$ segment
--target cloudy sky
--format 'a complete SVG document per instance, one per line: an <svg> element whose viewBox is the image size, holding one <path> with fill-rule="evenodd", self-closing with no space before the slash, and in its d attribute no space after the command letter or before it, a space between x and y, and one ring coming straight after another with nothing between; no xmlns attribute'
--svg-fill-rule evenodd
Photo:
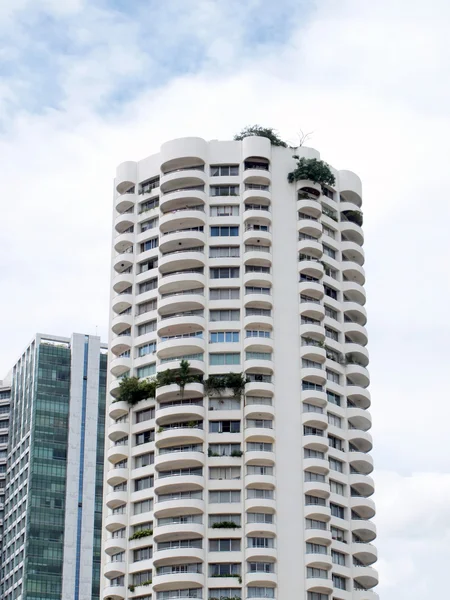
<svg viewBox="0 0 450 600"><path fill-rule="evenodd" d="M448 298L449 294L450 142L450 2L440 0L133 0L0 0L0 170L2 193L0 352L0 373L5 373L35 331L69 335L73 331L107 334L112 181L117 163L155 153L163 140L189 135L226 140L248 123L274 127L294 145L300 130L314 132L310 141L333 166L358 171L364 182L367 282L378 510L381 600L415 600L446 596L441 587L450 556L450 394L446 375L450 369Z"/></svg>

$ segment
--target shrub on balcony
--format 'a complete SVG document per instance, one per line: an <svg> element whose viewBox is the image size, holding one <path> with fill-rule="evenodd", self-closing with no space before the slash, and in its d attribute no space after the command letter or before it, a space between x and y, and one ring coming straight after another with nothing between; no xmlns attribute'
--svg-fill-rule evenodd
<svg viewBox="0 0 450 600"><path fill-rule="evenodd" d="M321 160L316 159L299 158L296 155L297 161L297 165L296 169L288 174L288 178L289 184L299 180L309 180L322 186L326 184L334 187L335 181L335 177L332 173L328 164Z"/></svg>
<svg viewBox="0 0 450 600"><path fill-rule="evenodd" d="M228 521L224 520L226 521L217 522L212 525L212 528L217 529L234 529L242 527L232 521Z"/></svg>
<svg viewBox="0 0 450 600"><path fill-rule="evenodd" d="M193 374L190 369L190 363L186 360L181 360L180 365L178 369L168 369L158 372L156 379L156 386L160 387L168 385L177 384L183 393L185 386L189 383L202 382L202 376L197 374Z"/></svg>
<svg viewBox="0 0 450 600"><path fill-rule="evenodd" d="M352 222L360 226L360 228L363 224L363 218L362 214L358 211L350 210L346 210L348 211L343 211L342 214L344 216L345 220Z"/></svg>
<svg viewBox="0 0 450 600"><path fill-rule="evenodd" d="M214 393L220 395L227 389L232 389L234 397L240 397L243 393L245 388L245 384L249 381L243 373L228 373L230 374L216 375L211 375L208 379L204 381L205 389L205 393Z"/></svg>
<svg viewBox="0 0 450 600"><path fill-rule="evenodd" d="M217 453L211 450L211 448L208 448L208 457L218 457L220 456L219 453Z"/></svg>
<svg viewBox="0 0 450 600"><path fill-rule="evenodd" d="M141 380L137 377L125 377L120 381L118 395L115 401L124 401L131 405L135 405L140 401L149 398L154 398L155 394L156 384L155 380Z"/></svg>
<svg viewBox="0 0 450 600"><path fill-rule="evenodd" d="M153 535L153 530L151 529L145 529L134 532L133 535L128 539L130 540L139 539Z"/></svg>
<svg viewBox="0 0 450 600"><path fill-rule="evenodd" d="M241 450L233 450L231 453L231 457L242 457L243 453L243 451Z"/></svg>
<svg viewBox="0 0 450 600"><path fill-rule="evenodd" d="M273 128L265 128L259 125L255 125L246 127L239 133L234 136L234 140L238 141L242 140L247 137L256 136L265 137L269 139L272 145L276 146L287 147L287 144L281 139Z"/></svg>

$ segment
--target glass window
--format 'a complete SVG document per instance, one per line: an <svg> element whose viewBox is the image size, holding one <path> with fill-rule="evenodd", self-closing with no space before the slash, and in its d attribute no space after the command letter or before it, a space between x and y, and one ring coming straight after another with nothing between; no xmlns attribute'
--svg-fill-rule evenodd
<svg viewBox="0 0 450 600"><path fill-rule="evenodd" d="M209 354L210 366L228 365L240 365L240 353L223 353L221 354Z"/></svg>
<svg viewBox="0 0 450 600"><path fill-rule="evenodd" d="M239 278L239 267L222 267L218 268L210 268L210 278L213 279Z"/></svg>
<svg viewBox="0 0 450 600"><path fill-rule="evenodd" d="M210 216L214 217L218 217L239 216L239 206L235 205L218 205L216 206L210 206Z"/></svg>
<svg viewBox="0 0 450 600"><path fill-rule="evenodd" d="M159 239L160 238L156 237L141 243L140 248L140 252L144 252L158 247L159 243Z"/></svg>
<svg viewBox="0 0 450 600"><path fill-rule="evenodd" d="M231 299L239 299L240 295L240 288L210 288L210 300Z"/></svg>
<svg viewBox="0 0 450 600"><path fill-rule="evenodd" d="M346 565L346 557L343 553L332 550L331 552L332 562L339 565L344 566Z"/></svg>
<svg viewBox="0 0 450 600"><path fill-rule="evenodd" d="M210 237L231 237L239 235L239 226L210 226Z"/></svg>
<svg viewBox="0 0 450 600"><path fill-rule="evenodd" d="M239 342L239 331L224 331L222 332L210 332L210 343L220 343L224 342L229 343L235 343Z"/></svg>
<svg viewBox="0 0 450 600"><path fill-rule="evenodd" d="M240 421L236 420L237 421L231 421L225 420L227 421L209 421L209 433L240 433Z"/></svg>
<svg viewBox="0 0 450 600"><path fill-rule="evenodd" d="M327 547L323 545L312 543L307 542L306 545L306 552L310 554L327 554Z"/></svg>
<svg viewBox="0 0 450 600"><path fill-rule="evenodd" d="M212 552L221 552L236 551L240 551L241 545L241 539L219 539L215 540L211 539L209 542L209 550Z"/></svg>
<svg viewBox="0 0 450 600"><path fill-rule="evenodd" d="M333 503L330 503L331 515L338 518L344 519L345 511L344 507L338 505Z"/></svg>
<svg viewBox="0 0 450 600"><path fill-rule="evenodd" d="M218 186L210 186L210 196L239 196L239 185L220 185Z"/></svg>
<svg viewBox="0 0 450 600"><path fill-rule="evenodd" d="M239 246L210 246L209 254L210 258L219 258L240 257L240 250Z"/></svg>
<svg viewBox="0 0 450 600"><path fill-rule="evenodd" d="M240 309L224 309L222 310L210 310L210 321L214 322L221 321L240 321Z"/></svg>
<svg viewBox="0 0 450 600"><path fill-rule="evenodd" d="M239 176L239 165L211 165L210 170L210 174L213 178L213 176Z"/></svg>
<svg viewBox="0 0 450 600"><path fill-rule="evenodd" d="M330 485L330 488L331 492L341 495L344 495L345 491L345 486L342 484L338 482L331 480L329 481Z"/></svg>
<svg viewBox="0 0 450 600"><path fill-rule="evenodd" d="M209 501L211 504L218 503L239 503L241 500L241 492L238 490L218 490L214 491L209 491Z"/></svg>
<svg viewBox="0 0 450 600"><path fill-rule="evenodd" d="M154 364L147 365L143 367L138 368L136 373L138 378L141 378L148 377L156 374L156 363L152 363Z"/></svg>

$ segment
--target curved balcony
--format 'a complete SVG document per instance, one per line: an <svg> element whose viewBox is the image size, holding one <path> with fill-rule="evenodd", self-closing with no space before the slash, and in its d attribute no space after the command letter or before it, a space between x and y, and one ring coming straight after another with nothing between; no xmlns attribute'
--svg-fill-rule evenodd
<svg viewBox="0 0 450 600"><path fill-rule="evenodd" d="M310 412L303 412L301 421L303 426L304 425L311 427L315 427L323 430L327 429L328 425L328 419L326 413Z"/></svg>
<svg viewBox="0 0 450 600"><path fill-rule="evenodd" d="M106 476L107 483L112 486L118 485L118 484L126 482L128 479L129 473L127 468L114 468L107 471Z"/></svg>
<svg viewBox="0 0 450 600"><path fill-rule="evenodd" d="M121 422L119 423L113 423L108 426L108 436L111 441L115 441L122 438L127 435L128 435L129 431L129 422Z"/></svg>
<svg viewBox="0 0 450 600"><path fill-rule="evenodd" d="M114 270L119 273L132 268L135 256L133 251L133 247L129 246L127 249L121 252L114 256L112 263Z"/></svg>
<svg viewBox="0 0 450 600"><path fill-rule="evenodd" d="M257 224L247 223L245 231L243 237L244 244L254 245L257 244L257 245L261 244L263 248L269 248L269 252L270 252L272 241L272 233L269 231L260 230L259 228L255 228Z"/></svg>
<svg viewBox="0 0 450 600"><path fill-rule="evenodd" d="M363 231L361 227L355 223L348 221L341 220L340 225L340 231L348 240L352 241L361 246L364 244L364 236Z"/></svg>
<svg viewBox="0 0 450 600"><path fill-rule="evenodd" d="M114 250L120 254L128 252L133 252L128 249L133 248L135 237L135 233L123 233L115 236L114 241Z"/></svg>
<svg viewBox="0 0 450 600"><path fill-rule="evenodd" d="M372 425L372 421L370 413L365 409L353 407L349 407L347 411L347 415L350 425L355 428L364 431L366 431L370 429Z"/></svg>
<svg viewBox="0 0 450 600"><path fill-rule="evenodd" d="M131 213L126 212L133 208L137 201L137 195L133 192L125 192L118 196L115 200L115 208L118 214L124 215L124 213L130 215Z"/></svg>
<svg viewBox="0 0 450 600"><path fill-rule="evenodd" d="M304 218L299 218L297 224L297 228L298 232L311 236L315 238L319 238L322 235L323 229L321 222L312 218L308 219Z"/></svg>
<svg viewBox="0 0 450 600"><path fill-rule="evenodd" d="M329 467L329 463L327 459L313 458L303 458L303 470L311 470L315 472L320 473L325 475L329 473L330 469Z"/></svg>
<svg viewBox="0 0 450 600"><path fill-rule="evenodd" d="M262 381L252 381L245 384L245 394L247 395L274 396L274 385L272 382Z"/></svg>
<svg viewBox="0 0 450 600"><path fill-rule="evenodd" d="M205 266L206 260L203 248L199 246L189 248L183 248L161 256L158 264L159 270L162 275L173 271L187 269L197 269Z"/></svg>
<svg viewBox="0 0 450 600"><path fill-rule="evenodd" d="M127 402L121 401L117 401L111 403L108 408L108 412L109 416L113 419L117 419L123 416L129 412L129 406Z"/></svg>
<svg viewBox="0 0 450 600"><path fill-rule="evenodd" d="M181 404L183 405L168 406L162 405L162 407L158 408L156 414L156 425L164 425L164 423L172 422L176 419L182 422L187 421L201 419L205 419L205 409L203 405L191 404ZM189 397L182 395L183 399L187 399ZM181 391L178 387L180 393L181 395Z"/></svg>
<svg viewBox="0 0 450 600"><path fill-rule="evenodd" d="M184 357L170 357L166 360L168 361L164 360L164 363L157 365L156 369L158 373L162 371L173 369L178 369L180 366L180 362ZM206 367L204 360L199 358L200 359L189 359L190 367L192 372L199 375L204 375Z"/></svg>
<svg viewBox="0 0 450 600"><path fill-rule="evenodd" d="M347 260L352 261L356 263L362 267L365 261L365 256L363 248L358 244L352 241L341 241L341 249L343 257Z"/></svg>
<svg viewBox="0 0 450 600"><path fill-rule="evenodd" d="M175 523L173 524L160 526L156 524L154 526L153 538L155 542L161 542L179 538L186 539L203 537L205 529L203 524L195 523Z"/></svg>
<svg viewBox="0 0 450 600"><path fill-rule="evenodd" d="M368 454L364 452L359 452L353 451L348 453L348 458L349 464L362 474L369 474L374 470L373 458Z"/></svg>
<svg viewBox="0 0 450 600"><path fill-rule="evenodd" d="M275 572L270 573L266 572L249 572L245 574L245 583L250 586L261 587L275 587L277 583L277 576Z"/></svg>
<svg viewBox="0 0 450 600"><path fill-rule="evenodd" d="M249 272L244 274L243 279L243 285L251 285L265 287L272 287L273 283L273 277L271 273Z"/></svg>
<svg viewBox="0 0 450 600"><path fill-rule="evenodd" d="M358 451L368 452L372 449L373 445L372 441L372 437L369 433L364 431L358 430L349 429L347 436L348 441L358 448Z"/></svg>
<svg viewBox="0 0 450 600"><path fill-rule="evenodd" d="M205 317L195 313L198 311L188 311L169 315L163 315L157 324L157 333L159 337L179 335L190 332L206 329L206 322ZM164 369L169 367L164 367Z"/></svg>
<svg viewBox="0 0 450 600"><path fill-rule="evenodd" d="M105 586L102 591L104 600L125 600L126 596L126 590L124 586Z"/></svg>
<svg viewBox="0 0 450 600"><path fill-rule="evenodd" d="M305 275L319 279L323 276L324 272L324 268L322 263L316 259L314 260L300 260L298 268L299 273Z"/></svg>
<svg viewBox="0 0 450 600"><path fill-rule="evenodd" d="M187 572L183 573L177 573L160 575L156 574L153 577L153 582L152 587L155 592L166 590L193 588L202 587L205 575L201 573L194 573Z"/></svg>
<svg viewBox="0 0 450 600"><path fill-rule="evenodd" d="M128 212L117 215L114 221L114 226L117 233L120 234L125 233L123 232L135 225L136 221L136 215L132 212Z"/></svg>
<svg viewBox="0 0 450 600"><path fill-rule="evenodd" d="M133 322L133 318L132 314L120 314L113 317L111 323L111 328L114 334L118 335L124 331L132 326Z"/></svg>
<svg viewBox="0 0 450 600"><path fill-rule="evenodd" d="M134 298L130 292L126 294L122 293L117 295L113 299L112 304L112 308L115 313L121 313L132 306Z"/></svg>
<svg viewBox="0 0 450 600"><path fill-rule="evenodd" d="M192 246L204 246L206 242L206 235L203 231L182 229L181 231L177 230L173 232L167 233L160 237L159 247L159 251L163 253L170 252L178 250L181 245Z"/></svg>
<svg viewBox="0 0 450 600"><path fill-rule="evenodd" d="M243 298L244 302L244 307L249 308L255 308L272 309L273 305L272 295L270 294L260 293L251 291L249 292L246 291Z"/></svg>
<svg viewBox="0 0 450 600"><path fill-rule="evenodd" d="M365 327L357 323L349 322L344 322L343 326L343 330L345 334L352 338L354 342L363 346L367 346L368 340L367 331Z"/></svg>
<svg viewBox="0 0 450 600"><path fill-rule="evenodd" d="M200 310L205 308L205 297L203 293L203 289L195 289L196 293L192 293L188 290L175 292L170 292L170 295L165 295L165 297L161 297L158 302L158 311L162 316L179 312Z"/></svg>
<svg viewBox="0 0 450 600"><path fill-rule="evenodd" d="M303 359L324 363L326 359L326 348L315 344L312 337L308 344L303 344L300 348L300 357Z"/></svg>
<svg viewBox="0 0 450 600"><path fill-rule="evenodd" d="M297 200L297 211L308 215L316 219L320 218L322 214L322 207L319 201L312 198L304 198Z"/></svg>
<svg viewBox="0 0 450 600"><path fill-rule="evenodd" d="M378 584L378 575L377 571L373 568L368 566L354 566L352 571L354 578L358 583L364 587L368 588L372 588Z"/></svg>
<svg viewBox="0 0 450 600"><path fill-rule="evenodd" d="M270 267L272 264L272 256L270 252L253 250L251 251L247 250L244 254L244 265L255 266Z"/></svg>
<svg viewBox="0 0 450 600"><path fill-rule="evenodd" d="M258 487L266 489L274 489L275 487L276 480L274 475L256 474L246 474L245 477L245 484L244 484L246 488L256 488ZM265 525L261 524L256 524L259 525L259 529L263 529Z"/></svg>
<svg viewBox="0 0 450 600"><path fill-rule="evenodd" d="M206 279L204 274L196 271L182 271L166 273L162 275L158 283L159 283L158 290L160 294L172 293L173 292L178 292L189 289L194 289L198 287L205 287L206 283Z"/></svg>
<svg viewBox="0 0 450 600"><path fill-rule="evenodd" d="M271 173L268 168L259 167L255 165L253 167L248 165L247 160L244 164L243 179L244 184L270 185L271 181Z"/></svg>
<svg viewBox="0 0 450 600"><path fill-rule="evenodd" d="M127 540L125 537L121 538L116 538L108 537L104 542L104 549L106 554L110 555L118 553L125 550L127 545Z"/></svg>
<svg viewBox="0 0 450 600"><path fill-rule="evenodd" d="M346 393L348 400L349 400L358 407L364 409L368 409L371 404L371 398L370 393L367 389L360 386L352 385L346 387Z"/></svg>
<svg viewBox="0 0 450 600"><path fill-rule="evenodd" d="M110 394L114 399L118 396L120 388L120 382L121 380L116 378L112 378L110 381L109 390Z"/></svg>
<svg viewBox="0 0 450 600"><path fill-rule="evenodd" d="M245 465L251 464L255 464L271 466L275 465L275 453L267 451L246 451L244 454L244 461Z"/></svg>
<svg viewBox="0 0 450 600"><path fill-rule="evenodd" d="M332 560L330 554L306 553L305 558L305 565L307 566L325 569L330 570L333 565Z"/></svg>
<svg viewBox="0 0 450 600"><path fill-rule="evenodd" d="M353 593L353 599L351 600L379 600L379 595L375 592L372 590L355 590L351 593Z"/></svg>
<svg viewBox="0 0 450 600"><path fill-rule="evenodd" d="M368 497L373 494L375 490L374 486L374 482L372 478L366 475L360 474L349 474L349 482L352 488L353 488L364 497Z"/></svg>
<svg viewBox="0 0 450 600"><path fill-rule="evenodd" d="M202 467L205 463L205 455L203 452L187 451L181 452L170 452L163 454L158 454L155 458L155 469L162 470Z"/></svg>
<svg viewBox="0 0 450 600"><path fill-rule="evenodd" d="M325 310L324 306L318 303L314 302L305 302L301 301L299 309L299 315L321 321L325 316Z"/></svg>
<svg viewBox="0 0 450 600"><path fill-rule="evenodd" d="M244 440L246 443L251 441L256 442L266 442L273 443L275 440L275 433L274 429L267 427L246 427L244 430Z"/></svg>
<svg viewBox="0 0 450 600"><path fill-rule="evenodd" d="M358 386L363 388L367 387L370 383L370 379L369 374L366 368L357 364L346 364L346 375L351 378L352 383Z"/></svg>
<svg viewBox="0 0 450 600"><path fill-rule="evenodd" d="M276 548L272 548L247 547L245 550L245 560L249 562L275 562L277 556L277 552Z"/></svg>
<svg viewBox="0 0 450 600"><path fill-rule="evenodd" d="M332 540L331 533L329 529L321 530L323 529L305 529L304 536L305 542L315 543L323 545L330 545Z"/></svg>
<svg viewBox="0 0 450 600"><path fill-rule="evenodd" d="M308 518L328 522L331 518L331 510L329 506L309 505L304 506L304 514L305 518Z"/></svg>
<svg viewBox="0 0 450 600"><path fill-rule="evenodd" d="M176 337L176 338L158 342L157 355L159 359L167 359L178 356L181 354L192 354L203 353L205 350L205 340L200 337L186 337L180 338Z"/></svg>
<svg viewBox="0 0 450 600"><path fill-rule="evenodd" d="M333 582L331 578L323 578L315 577L313 578L307 578L305 587L307 592L319 593L328 595L332 593L334 589Z"/></svg>
<svg viewBox="0 0 450 600"><path fill-rule="evenodd" d="M300 281L298 289L300 295L304 295L312 297L320 301L324 296L324 288L322 282L310 281Z"/></svg>
<svg viewBox="0 0 450 600"><path fill-rule="evenodd" d="M374 517L376 512L375 509L375 505L374 501L370 498L359 496L354 496L350 498L350 507L356 510L359 515L364 519L370 519Z"/></svg>
<svg viewBox="0 0 450 600"><path fill-rule="evenodd" d="M242 196L244 203L261 204L270 204L271 198L271 192L267 190L249 189L243 191Z"/></svg>
<svg viewBox="0 0 450 600"><path fill-rule="evenodd" d="M273 316L265 316L257 314L253 315L249 315L244 317L243 326L244 324L244 329L260 329L260 326L264 326L264 329L273 329Z"/></svg>
<svg viewBox="0 0 450 600"><path fill-rule="evenodd" d="M128 493L125 491L111 491L106 494L105 501L108 508L114 509L127 503L128 497Z"/></svg>
<svg viewBox="0 0 450 600"><path fill-rule="evenodd" d="M355 322L363 326L365 326L367 322L367 315L366 311L364 307L358 303L349 301L344 301L343 306L344 317L350 319L350 321Z"/></svg>
<svg viewBox="0 0 450 600"><path fill-rule="evenodd" d="M109 461L114 464L120 461L128 458L128 454L129 448L127 444L125 445L117 445L112 446L107 449L107 457Z"/></svg>
<svg viewBox="0 0 450 600"><path fill-rule="evenodd" d="M361 180L354 172L346 170L340 170L338 173L341 198L347 202L350 202L360 207L362 203L362 191Z"/></svg>
<svg viewBox="0 0 450 600"><path fill-rule="evenodd" d="M351 531L359 537L362 541L367 542L372 542L376 537L376 526L372 521L359 519L351 519Z"/></svg>
<svg viewBox="0 0 450 600"><path fill-rule="evenodd" d="M189 228L205 226L206 222L206 216L203 205L198 206L183 208L162 214L159 219L159 227L161 234L165 234L169 232L181 229L189 229Z"/></svg>
<svg viewBox="0 0 450 600"><path fill-rule="evenodd" d="M131 335L126 335L122 334L113 338L110 348L112 353L116 355L120 355L126 351L131 349L132 339ZM111 365L112 367L112 362Z"/></svg>
<svg viewBox="0 0 450 600"><path fill-rule="evenodd" d="M352 542L350 549L354 557L366 565L370 565L376 562L378 558L378 554L377 550L375 546L369 543L358 543Z"/></svg>
<svg viewBox="0 0 450 600"><path fill-rule="evenodd" d="M173 548L161 550L154 549L153 554L153 563L154 567L185 562L203 562L204 556L204 550L200 548L194 548L188 547L186 548Z"/></svg>
<svg viewBox="0 0 450 600"><path fill-rule="evenodd" d="M204 164L193 166L191 169L187 166L168 170L165 174L161 175L160 182L160 188L162 193L167 193L175 189L183 188L187 188L191 186L195 186L204 185L207 181L207 176L204 171Z"/></svg>
<svg viewBox="0 0 450 600"><path fill-rule="evenodd" d="M302 442L303 447L322 452L326 452L328 448L328 439L325 435L303 434L302 437Z"/></svg>
<svg viewBox="0 0 450 600"><path fill-rule="evenodd" d="M365 273L364 268L359 265L355 262L351 261L345 261L345 260L341 262L341 270L343 275L346 279L357 283L362 286L365 284Z"/></svg>
<svg viewBox="0 0 450 600"><path fill-rule="evenodd" d="M202 383L189 383L185 385L183 393L181 391L178 384L173 384L164 386L157 388L156 393L156 398L159 402L172 400L176 400L182 398L194 398L199 396L203 396L204 391L204 387ZM163 409L159 408L158 412Z"/></svg>
<svg viewBox="0 0 450 600"><path fill-rule="evenodd" d="M363 286L358 283L354 281L343 281L341 285L343 293L349 301L354 302L362 306L364 306L366 302L366 294Z"/></svg>
<svg viewBox="0 0 450 600"><path fill-rule="evenodd" d="M273 352L273 338L257 337L250 336L244 338L244 350L248 351L257 352Z"/></svg>
<svg viewBox="0 0 450 600"><path fill-rule="evenodd" d="M323 407L327 406L327 399L326 392L314 389L302 389L301 394L301 399L302 403L307 403L314 404L323 408Z"/></svg>
<svg viewBox="0 0 450 600"><path fill-rule="evenodd" d="M301 367L301 376L303 381L308 381L320 385L325 385L327 380L326 377L326 373L325 369L321 368L309 367Z"/></svg>
<svg viewBox="0 0 450 600"><path fill-rule="evenodd" d="M161 477L159 473L158 476L155 480L154 485L154 492L157 494L164 494L182 491L197 491L205 489L205 479L203 476L195 475L181 475L165 476Z"/></svg>
<svg viewBox="0 0 450 600"><path fill-rule="evenodd" d="M270 205L269 204L265 205L261 205L267 207L267 211L262 208L257 209L249 208L244 208L243 218L244 220L244 226L249 222L259 225L263 225L270 226L272 219L272 215L270 209Z"/></svg>
<svg viewBox="0 0 450 600"><path fill-rule="evenodd" d="M181 427L176 429L174 428L165 430L156 434L156 447L163 447L171 445L177 445L201 443L205 442L205 430L194 427Z"/></svg>
<svg viewBox="0 0 450 600"><path fill-rule="evenodd" d="M318 241L309 239L299 239L297 246L297 250L299 254L307 254L312 256L317 259L321 259L323 255L323 248L322 244Z"/></svg>
<svg viewBox="0 0 450 600"><path fill-rule="evenodd" d="M176 189L166 193L160 197L160 210L165 213L183 208L189 209L192 206L207 205L207 197L205 193L202 189L196 189L196 187L200 188L202 186L195 186L193 187L187 187L183 189Z"/></svg>
<svg viewBox="0 0 450 600"><path fill-rule="evenodd" d="M113 532L124 527L128 526L128 516L125 514L110 514L105 517L104 526L109 532Z"/></svg>
<svg viewBox="0 0 450 600"><path fill-rule="evenodd" d="M111 374L117 377L131 370L131 359L127 357L117 357L112 360L110 364L110 370Z"/></svg>
<svg viewBox="0 0 450 600"><path fill-rule="evenodd" d="M245 505L245 512L266 512L270 513L275 514L276 510L276 499L258 498L252 498L250 499L245 499L244 503Z"/></svg>

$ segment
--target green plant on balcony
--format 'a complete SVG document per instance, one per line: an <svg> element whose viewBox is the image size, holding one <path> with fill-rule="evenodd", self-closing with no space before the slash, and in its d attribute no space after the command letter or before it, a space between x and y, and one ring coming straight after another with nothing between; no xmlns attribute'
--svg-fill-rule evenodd
<svg viewBox="0 0 450 600"><path fill-rule="evenodd" d="M241 585L242 581L242 579L241 575L237 574L214 574L210 576L213 578L225 578L232 577L238 579L238 581Z"/></svg>
<svg viewBox="0 0 450 600"><path fill-rule="evenodd" d="M134 592L135 590L135 585L131 584L129 586L128 584L128 589L129 591Z"/></svg>
<svg viewBox="0 0 450 600"><path fill-rule="evenodd" d="M216 597L212 596L214 597L209 597L208 600L242 600L240 596L234 596L228 597L230 596L224 596Z"/></svg>
<svg viewBox="0 0 450 600"><path fill-rule="evenodd" d="M212 528L217 529L233 529L240 528L241 526L232 521L228 521L224 520L224 521L217 522L212 524Z"/></svg>
<svg viewBox="0 0 450 600"><path fill-rule="evenodd" d="M168 369L158 372L156 379L156 387L160 387L175 384L179 386L182 394L186 385L190 383L202 382L202 376L191 372L190 367L190 363L186 360L180 360L180 365L178 369Z"/></svg>
<svg viewBox="0 0 450 600"><path fill-rule="evenodd" d="M243 453L243 451L241 450L232 450L231 455L229 456L234 457L242 457Z"/></svg>
<svg viewBox="0 0 450 600"><path fill-rule="evenodd" d="M117 401L124 401L133 406L142 400L155 397L155 393L156 385L155 380L141 380L137 377L125 377L120 381L118 393Z"/></svg>
<svg viewBox="0 0 450 600"><path fill-rule="evenodd" d="M145 581L140 584L142 586L148 586L152 584L152 579L150 579Z"/></svg>
<svg viewBox="0 0 450 600"><path fill-rule="evenodd" d="M335 178L328 164L321 160L313 158L309 159L304 157L300 158L296 155L293 157L297 159L297 165L296 169L288 174L288 178L289 184L299 180L309 180L321 185L322 187L326 184L334 186L335 182Z"/></svg>
<svg viewBox="0 0 450 600"><path fill-rule="evenodd" d="M197 421L189 421L187 424L188 428L193 428L197 427Z"/></svg>
<svg viewBox="0 0 450 600"><path fill-rule="evenodd" d="M234 140L238 141L242 140L247 137L254 136L264 137L269 139L271 144L275 146L287 147L287 144L279 136L273 128L265 128L259 125L255 125L246 127L239 133L234 136Z"/></svg>
<svg viewBox="0 0 450 600"><path fill-rule="evenodd" d="M129 540L139 539L153 535L153 530L151 529L143 529L133 533Z"/></svg>
<svg viewBox="0 0 450 600"><path fill-rule="evenodd" d="M358 211L350 210L346 210L348 211L343 211L342 214L344 216L344 220L352 222L356 224L361 227L363 224L363 218L362 214Z"/></svg>
<svg viewBox="0 0 450 600"><path fill-rule="evenodd" d="M221 395L227 389L232 389L234 397L240 397L243 393L245 388L245 384L249 381L243 373L227 373L229 374L211 375L208 379L204 380L205 392L211 395L211 393Z"/></svg>
<svg viewBox="0 0 450 600"><path fill-rule="evenodd" d="M164 430L165 429L161 426L160 426L157 431L157 433L162 433Z"/></svg>
<svg viewBox="0 0 450 600"><path fill-rule="evenodd" d="M211 450L211 448L208 448L208 457L218 457L220 456L219 453L217 453Z"/></svg>

